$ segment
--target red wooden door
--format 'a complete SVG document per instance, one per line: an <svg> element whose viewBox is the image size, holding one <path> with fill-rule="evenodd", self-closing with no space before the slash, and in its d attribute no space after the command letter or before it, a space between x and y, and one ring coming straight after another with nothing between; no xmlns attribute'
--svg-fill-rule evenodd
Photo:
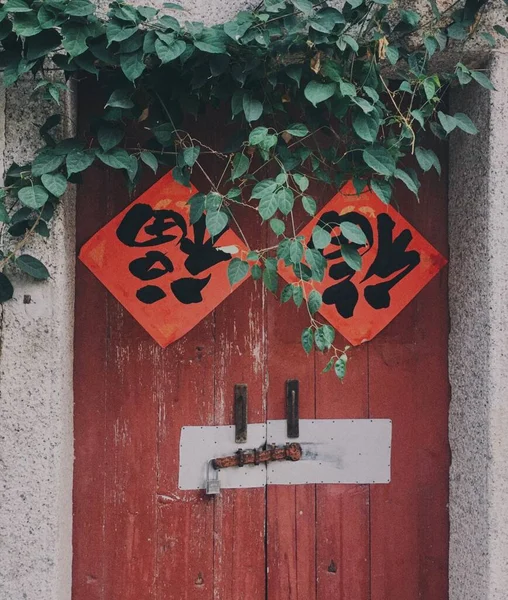
<svg viewBox="0 0 508 600"><path fill-rule="evenodd" d="M249 280L186 336L163 351L81 263L76 264L74 553L73 600L443 600L447 599L448 483L447 278L444 269L375 340L353 351L343 386L330 374L320 374L328 359L318 353L306 358L300 345L300 331L306 324L306 312L289 303L282 306L256 282ZM249 423L284 418L285 380L300 380L300 418L389 418L393 420L392 479L389 485L311 485L225 490L217 497L205 497L202 492L178 490L179 433L182 426L232 424L234 383L247 383L249 391ZM78 197L77 234L78 248L130 201L119 176L97 166L85 175ZM446 253L446 175L428 175L422 185L420 205L401 188L395 194L402 213L440 252ZM249 225L249 215L239 216L253 248L261 244L267 233ZM85 122L90 116L86 101L80 119ZM333 195L326 189L323 202Z"/></svg>

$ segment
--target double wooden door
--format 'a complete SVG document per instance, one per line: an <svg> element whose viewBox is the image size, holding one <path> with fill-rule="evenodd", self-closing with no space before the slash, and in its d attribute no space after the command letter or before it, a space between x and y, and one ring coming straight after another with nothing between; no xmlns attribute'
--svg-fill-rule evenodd
<svg viewBox="0 0 508 600"><path fill-rule="evenodd" d="M73 600L447 600L448 514L447 510L449 454L447 438L448 383L447 376L447 274L445 268L375 340L353 350L344 384L332 374L321 374L328 358L316 352L306 357L300 345L300 334L307 321L306 311L288 303L280 306L277 299L250 279L181 340L162 350L79 261L76 274L74 545ZM178 488L180 430L183 425L221 425L233 423L234 384L247 383L249 392L248 419L251 424L285 418L285 380L300 380L300 418L390 418L393 422L391 483L387 485L310 485L224 490L216 498ZM130 202L120 178L97 166L85 176L78 195L77 248ZM420 205L401 188L395 194L403 214L441 253L446 253L446 172L440 179L430 174L423 182ZM253 248L266 236L244 216L243 225ZM90 118L86 106L80 120ZM322 202L332 197L329 189Z"/></svg>

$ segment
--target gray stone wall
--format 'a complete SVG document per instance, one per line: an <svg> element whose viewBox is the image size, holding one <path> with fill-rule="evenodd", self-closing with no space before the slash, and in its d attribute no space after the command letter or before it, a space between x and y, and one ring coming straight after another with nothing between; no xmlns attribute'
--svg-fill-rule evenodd
<svg viewBox="0 0 508 600"><path fill-rule="evenodd" d="M491 93L473 88L452 93L451 112L465 112L473 118L481 133L474 137L458 133L452 136L450 148L449 216L451 331L449 341L450 378L452 397L450 416L450 442L452 453L450 480L450 588L452 600L504 600L508 594L508 356L507 345L508 323L508 274L506 267L508 246L508 54L495 54L491 63L491 77L498 91Z"/></svg>
<svg viewBox="0 0 508 600"><path fill-rule="evenodd" d="M0 306L0 600L69 600L70 594L72 548L72 471L73 455L72 412L72 363L75 247L74 242L74 204L72 190L63 201L53 225L50 237L47 241L40 239L26 249L46 262L52 277L46 282L37 282L21 275L16 275L14 300ZM2 171L14 161L21 163L31 158L40 143L38 128L48 115L47 107L31 97L32 83L24 82L9 90L0 89L0 158ZM65 100L66 115L62 135L72 135L75 113L73 100L69 95Z"/></svg>

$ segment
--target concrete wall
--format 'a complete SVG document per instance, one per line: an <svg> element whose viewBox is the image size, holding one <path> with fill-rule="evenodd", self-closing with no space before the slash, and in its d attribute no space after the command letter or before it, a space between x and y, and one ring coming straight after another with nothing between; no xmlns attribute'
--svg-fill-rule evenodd
<svg viewBox="0 0 508 600"><path fill-rule="evenodd" d="M452 110L470 113L481 132L476 138L455 133L450 146L450 303L451 323L450 346L450 376L452 395L450 438L452 453L450 512L451 523L450 574L450 596L452 600L505 600L508 587L508 422L506 374L508 370L507 274L504 263L508 242L508 217L505 198L508 175L508 57L497 54L492 61L492 75L499 92L491 94L474 87L452 97ZM70 600L71 570L72 448L72 367L74 242L73 235L73 199L70 194L58 213L49 242L39 241L34 251L51 267L52 279L42 284L17 276L15 300L0 307L0 600ZM37 128L44 119L42 106L30 100L28 85L22 84L4 94L0 89L0 162L5 164L28 157L38 147ZM257 0L188 0L186 19L216 22L225 20L245 6L257 4ZM64 128L70 132L76 113L76 100L68 96L65 105L68 117ZM473 48L478 66L486 62L485 46Z"/></svg>
<svg viewBox="0 0 508 600"><path fill-rule="evenodd" d="M453 135L450 146L449 225L450 263L450 303L451 329L449 343L449 362L452 397L450 416L450 442L452 453L450 480L450 580L451 600L505 600L508 595L508 275L506 267L508 250L508 54L496 54L491 62L491 77L498 91L493 93L469 87L466 93L457 91L452 94L451 112L465 112L472 117L481 132L476 138L459 133Z"/></svg>
<svg viewBox="0 0 508 600"><path fill-rule="evenodd" d="M63 201L48 241L39 240L27 250L42 258L52 274L48 282L36 282L26 277L16 275L14 300L0 306L0 600L68 600L70 596L71 564L73 435L72 430L72 362L75 246L74 241L74 205L72 191ZM20 163L29 159L40 143L38 128L47 116L44 105L31 99L32 84L24 83L11 90L0 89L0 157L2 168L16 161ZM62 133L67 136L72 135L72 120L75 116L74 104L69 96L65 102L67 116Z"/></svg>

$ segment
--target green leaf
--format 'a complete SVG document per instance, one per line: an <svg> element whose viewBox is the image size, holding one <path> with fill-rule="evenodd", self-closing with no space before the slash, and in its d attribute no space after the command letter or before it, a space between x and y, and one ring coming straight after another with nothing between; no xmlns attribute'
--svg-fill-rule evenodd
<svg viewBox="0 0 508 600"><path fill-rule="evenodd" d="M10 13L14 13L29 12L33 9L23 0L8 0L3 7L4 11Z"/></svg>
<svg viewBox="0 0 508 600"><path fill-rule="evenodd" d="M292 0L292 4L300 11L306 15L312 14L313 10L313 5L311 1L309 0Z"/></svg>
<svg viewBox="0 0 508 600"><path fill-rule="evenodd" d="M303 196L302 199L302 204L304 209L309 215L314 216L316 212L317 208L316 201L311 197L307 196Z"/></svg>
<svg viewBox="0 0 508 600"><path fill-rule="evenodd" d="M340 225L340 229L342 234L351 242L356 244L363 245L367 244L367 239L361 228L357 225L351 222L347 221L343 221Z"/></svg>
<svg viewBox="0 0 508 600"><path fill-rule="evenodd" d="M175 134L174 127L171 123L163 123L152 128L152 132L159 143L164 147L171 145L173 142Z"/></svg>
<svg viewBox="0 0 508 600"><path fill-rule="evenodd" d="M259 203L258 210L260 215L263 220L268 220L274 215L278 208L278 204L276 194L271 193L262 197Z"/></svg>
<svg viewBox="0 0 508 600"><path fill-rule="evenodd" d="M29 38L38 34L41 33L42 29L35 13L23 13L21 14L17 14L14 16L12 28L17 35L21 37Z"/></svg>
<svg viewBox="0 0 508 600"><path fill-rule="evenodd" d="M286 68L286 73L292 80L296 82L297 86L300 87L302 72L302 67L300 66L295 65L291 65Z"/></svg>
<svg viewBox="0 0 508 600"><path fill-rule="evenodd" d="M318 249L308 248L305 253L306 260L308 264L312 270L313 278L319 281L323 280L325 270L327 265L327 261Z"/></svg>
<svg viewBox="0 0 508 600"><path fill-rule="evenodd" d="M322 304L322 298L320 293L316 290L312 290L309 294L308 299L308 304L309 310L312 315L316 313L320 308Z"/></svg>
<svg viewBox="0 0 508 600"><path fill-rule="evenodd" d="M399 49L394 46L390 45L386 47L386 56L388 60L392 65L396 64L399 59L400 55Z"/></svg>
<svg viewBox="0 0 508 600"><path fill-rule="evenodd" d="M63 174L59 173L54 174L46 174L42 175L41 180L45 188L52 194L57 197L62 196L65 192L67 188L67 181Z"/></svg>
<svg viewBox="0 0 508 600"><path fill-rule="evenodd" d="M470 71L470 74L472 78L476 81L483 87L490 90L495 91L495 87L494 86L490 80L484 73L477 71Z"/></svg>
<svg viewBox="0 0 508 600"><path fill-rule="evenodd" d="M237 153L234 157L232 163L233 169L232 167L232 172L231 179L234 180L239 178L247 172L250 164L249 159L247 156L241 153Z"/></svg>
<svg viewBox="0 0 508 600"><path fill-rule="evenodd" d="M187 166L192 167L196 162L199 156L201 148L198 146L192 146L184 149L183 156L184 161Z"/></svg>
<svg viewBox="0 0 508 600"><path fill-rule="evenodd" d="M427 78L423 83L424 92L427 99L427 100L431 100L434 96L436 91L436 87L434 82L432 78Z"/></svg>
<svg viewBox="0 0 508 600"><path fill-rule="evenodd" d="M303 257L303 246L301 242L297 239L290 240L289 249L289 253L290 259L293 264L299 264Z"/></svg>
<svg viewBox="0 0 508 600"><path fill-rule="evenodd" d="M120 108L125 109L129 109L134 107L134 103L131 98L132 91L124 89L116 89L111 95L105 106L106 107Z"/></svg>
<svg viewBox="0 0 508 600"><path fill-rule="evenodd" d="M439 45L436 39L432 36L428 36L424 38L424 44L429 56L430 59L439 48Z"/></svg>
<svg viewBox="0 0 508 600"><path fill-rule="evenodd" d="M307 126L301 123L296 123L291 125L290 125L284 130L288 133L295 137L304 137L309 134L309 130L308 130Z"/></svg>
<svg viewBox="0 0 508 600"><path fill-rule="evenodd" d="M455 121L458 128L465 132L473 135L478 133L478 130L474 124L471 120L466 114L462 113L456 113L454 116Z"/></svg>
<svg viewBox="0 0 508 600"><path fill-rule="evenodd" d="M418 24L420 20L420 16L417 12L410 10L402 10L400 11L401 19L402 21L412 27L414 27Z"/></svg>
<svg viewBox="0 0 508 600"><path fill-rule="evenodd" d="M120 65L123 72L129 81L133 82L141 76L146 67L143 59L144 55L142 49L137 51L120 55Z"/></svg>
<svg viewBox="0 0 508 600"><path fill-rule="evenodd" d="M15 260L15 265L19 268L24 272L36 279L43 280L48 279L50 275L49 272L43 263L39 260L27 254L19 255Z"/></svg>
<svg viewBox="0 0 508 600"><path fill-rule="evenodd" d="M245 94L242 101L243 109L246 118L249 123L256 120L260 118L263 112L263 106L261 102L248 94Z"/></svg>
<svg viewBox="0 0 508 600"><path fill-rule="evenodd" d="M257 127L253 129L249 135L249 145L254 146L259 145L265 139L268 134L268 129L265 127Z"/></svg>
<svg viewBox="0 0 508 600"><path fill-rule="evenodd" d="M310 353L313 347L314 339L313 331L311 327L310 327L303 330L301 336L301 343L303 348L307 354L311 354Z"/></svg>
<svg viewBox="0 0 508 600"><path fill-rule="evenodd" d="M62 27L63 41L63 46L70 56L72 58L80 55L87 51L88 47L85 40L88 38L90 32L88 26L85 24L80 24L71 22L64 24Z"/></svg>
<svg viewBox="0 0 508 600"><path fill-rule="evenodd" d="M277 293L278 283L278 278L277 271L267 268L263 272L263 282L266 288L273 293Z"/></svg>
<svg viewBox="0 0 508 600"><path fill-rule="evenodd" d="M342 79L341 79L339 83L340 92L342 96L347 97L355 97L357 93L356 94L356 89L354 84L347 82Z"/></svg>
<svg viewBox="0 0 508 600"><path fill-rule="evenodd" d="M246 258L248 262L249 261L257 261L259 260L259 256L258 252L254 251L249 251Z"/></svg>
<svg viewBox="0 0 508 600"><path fill-rule="evenodd" d="M169 44L164 41L158 38L155 42L155 50L159 58L163 64L168 63L178 58L185 52L186 48L186 43L182 40L177 40L175 39Z"/></svg>
<svg viewBox="0 0 508 600"><path fill-rule="evenodd" d="M49 197L47 192L42 186L38 185L24 187L18 190L18 197L22 204L30 208L36 209L40 208L45 204Z"/></svg>
<svg viewBox="0 0 508 600"><path fill-rule="evenodd" d="M12 284L8 278L4 273L0 272L0 304L5 302L9 300L13 297L14 290Z"/></svg>
<svg viewBox="0 0 508 600"><path fill-rule="evenodd" d="M240 281L248 274L249 270L249 264L246 262L238 258L234 258L229 262L228 269L228 278L231 286Z"/></svg>
<svg viewBox="0 0 508 600"><path fill-rule="evenodd" d="M401 169L396 169L394 175L397 179L401 180L405 184L407 188L417 196L418 196L419 185L414 181L408 173Z"/></svg>
<svg viewBox="0 0 508 600"><path fill-rule="evenodd" d="M267 195L271 194L275 191L277 187L277 183L272 179L267 179L259 182L255 185L250 196L255 199L260 199Z"/></svg>
<svg viewBox="0 0 508 600"><path fill-rule="evenodd" d="M381 146L376 147L363 150L363 160L368 166L381 175L390 176L394 173L396 166L395 160L385 147Z"/></svg>
<svg viewBox="0 0 508 600"><path fill-rule="evenodd" d="M353 270L357 271L361 270L362 264L362 260L360 255L356 248L348 244L341 244L341 253L344 260Z"/></svg>
<svg viewBox="0 0 508 600"><path fill-rule="evenodd" d="M316 249L325 249L331 242L331 237L330 233L323 228L319 226L315 226L312 233L312 240L314 245Z"/></svg>
<svg viewBox="0 0 508 600"><path fill-rule="evenodd" d="M110 150L118 144L123 138L125 133L124 129L121 125L113 123L105 122L99 127L97 137L98 137L98 141L102 149L106 152Z"/></svg>
<svg viewBox="0 0 508 600"><path fill-rule="evenodd" d="M4 202L0 202L0 223L8 223L10 222L10 218L8 213L3 203ZM0 256L1 258L1 254L0 252Z"/></svg>
<svg viewBox="0 0 508 600"><path fill-rule="evenodd" d="M194 46L200 50L207 53L218 54L222 54L226 53L226 47L224 43L223 39L218 36L218 32L216 32L209 30L203 34L199 40L194 40Z"/></svg>
<svg viewBox="0 0 508 600"><path fill-rule="evenodd" d="M293 297L293 285L291 284L287 284L283 289L281 293L280 299L281 303L285 303L292 299Z"/></svg>
<svg viewBox="0 0 508 600"><path fill-rule="evenodd" d="M335 364L334 369L336 376L341 380L343 380L346 374L347 359L347 355L346 354L342 354L337 360Z"/></svg>
<svg viewBox="0 0 508 600"><path fill-rule="evenodd" d="M342 35L341 38L346 44L350 46L350 47L355 53L359 51L359 46L356 40L351 36L346 34L347 35Z"/></svg>
<svg viewBox="0 0 508 600"><path fill-rule="evenodd" d="M61 41L61 37L57 31L53 30L43 31L37 35L29 38L25 43L27 60L32 61L47 55L51 51L60 45Z"/></svg>
<svg viewBox="0 0 508 600"><path fill-rule="evenodd" d="M422 112L418 109L411 110L411 114L415 120L419 123L422 128L424 128L425 122L425 118Z"/></svg>
<svg viewBox="0 0 508 600"><path fill-rule="evenodd" d="M152 169L154 173L156 173L158 168L158 161L154 154L148 151L143 151L140 155L140 159L150 168Z"/></svg>
<svg viewBox="0 0 508 600"><path fill-rule="evenodd" d="M305 97L315 106L333 96L336 90L336 83L320 83L316 81L312 80L306 85L304 92Z"/></svg>
<svg viewBox="0 0 508 600"><path fill-rule="evenodd" d="M188 202L190 205L190 220L191 224L195 224L202 216L205 209L205 194L201 193L198 193L192 196Z"/></svg>
<svg viewBox="0 0 508 600"><path fill-rule="evenodd" d="M285 225L283 221L279 219L275 218L274 218L270 220L270 226L273 232L278 236L282 235L284 233L285 229Z"/></svg>
<svg viewBox="0 0 508 600"><path fill-rule="evenodd" d="M72 174L81 172L88 168L95 160L95 153L92 151L73 151L67 155L66 159L66 163L68 175L69 176L73 175Z"/></svg>
<svg viewBox="0 0 508 600"><path fill-rule="evenodd" d="M32 164L32 174L36 177L40 176L46 173L49 173L57 169L63 162L65 157L56 155L49 149L44 149L36 156Z"/></svg>
<svg viewBox="0 0 508 600"><path fill-rule="evenodd" d="M283 214L286 215L290 213L293 207L294 203L294 196L293 192L290 188L284 187L278 191L276 196L277 202L278 207Z"/></svg>
<svg viewBox="0 0 508 600"><path fill-rule="evenodd" d="M322 371L322 373L326 373L330 371L334 364L335 360L335 356L332 356L325 367Z"/></svg>
<svg viewBox="0 0 508 600"><path fill-rule="evenodd" d="M357 113L353 119L353 129L360 138L368 142L372 143L376 141L380 123L379 122L378 118L361 113Z"/></svg>
<svg viewBox="0 0 508 600"><path fill-rule="evenodd" d="M124 169L129 170L131 167L131 163L130 161L131 157L127 151L121 148L114 148L108 152L102 152L98 151L97 156L103 163L115 169Z"/></svg>
<svg viewBox="0 0 508 600"><path fill-rule="evenodd" d="M296 285L292 286L292 293L294 304L298 307L300 307L303 301L303 290L301 286L299 285Z"/></svg>
<svg viewBox="0 0 508 600"><path fill-rule="evenodd" d="M121 42L128 39L135 34L139 29L135 26L127 26L123 23L119 21L108 21L106 28L106 34L109 46L113 42Z"/></svg>
<svg viewBox="0 0 508 600"><path fill-rule="evenodd" d="M415 150L415 154L418 162L423 171L428 171L434 166L440 174L440 165L439 160L435 153L431 150L418 147Z"/></svg>
<svg viewBox="0 0 508 600"><path fill-rule="evenodd" d="M251 273L252 279L256 281L257 280L261 279L262 275L262 271L260 266L258 264L254 264L251 268Z"/></svg>
<svg viewBox="0 0 508 600"><path fill-rule="evenodd" d="M217 235L223 231L226 227L228 223L228 218L227 214L221 211L207 211L206 216L206 227L210 234L213 236Z"/></svg>
<svg viewBox="0 0 508 600"><path fill-rule="evenodd" d="M307 177L303 175L294 172L293 177L294 180L301 192L305 192L309 186L309 181Z"/></svg>
<svg viewBox="0 0 508 600"><path fill-rule="evenodd" d="M81 17L87 16L95 13L95 5L87 0L71 0L65 7L65 11L66 15L76 16Z"/></svg>
<svg viewBox="0 0 508 600"><path fill-rule="evenodd" d="M454 130L457 125L455 118L450 115L447 115L441 111L438 111L438 117L441 124L446 133L450 133Z"/></svg>

